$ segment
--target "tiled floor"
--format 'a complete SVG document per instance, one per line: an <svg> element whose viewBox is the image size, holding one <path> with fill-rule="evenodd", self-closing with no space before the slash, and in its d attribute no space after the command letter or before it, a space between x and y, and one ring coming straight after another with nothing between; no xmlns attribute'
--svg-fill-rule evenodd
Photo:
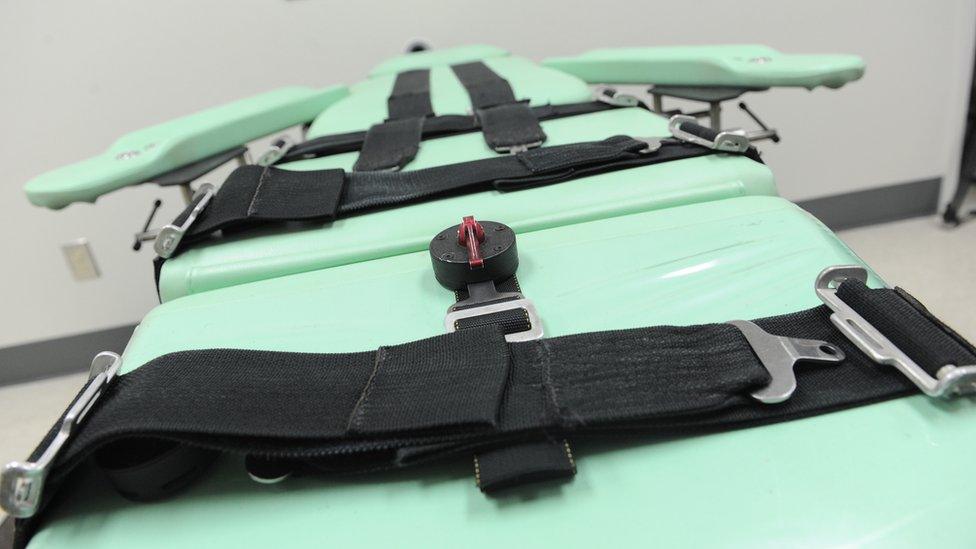
<svg viewBox="0 0 976 549"><path fill-rule="evenodd" d="M976 299L976 220L955 229L945 229L936 218L921 218L841 232L840 236L890 284L904 287L964 336L976 340L976 315L972 315ZM83 383L84 373L0 388L0 463L26 457Z"/></svg>

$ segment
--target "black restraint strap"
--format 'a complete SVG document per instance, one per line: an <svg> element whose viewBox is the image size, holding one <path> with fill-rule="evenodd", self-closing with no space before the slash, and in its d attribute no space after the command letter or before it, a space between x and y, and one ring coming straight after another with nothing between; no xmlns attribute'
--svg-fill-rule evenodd
<svg viewBox="0 0 976 549"><path fill-rule="evenodd" d="M648 144L625 136L615 136L602 141L534 149L516 154L405 172L344 172L340 170L298 171L256 166L245 166L235 170L183 238L179 250L220 230L225 232L285 221L326 221L360 212L430 199L441 196L489 189L514 190L554 183L604 172L711 154L714 150L674 140L667 140L654 152L642 152ZM195 201L173 222L181 226L195 205ZM758 152L751 148L746 155L759 162Z"/></svg>
<svg viewBox="0 0 976 549"><path fill-rule="evenodd" d="M388 98L388 115L390 119L400 119L414 117L423 117L430 116L434 113L430 97L430 69L417 69L399 73L396 77L391 94Z"/></svg>
<svg viewBox="0 0 976 549"><path fill-rule="evenodd" d="M490 448L473 456L476 484L484 493L489 494L511 487L515 487L530 482L546 480L567 480L575 476L576 469L568 439L539 438L498 448ZM531 329L531 321L525 309L512 309L458 320L454 325L457 331L492 325L499 326L504 334L517 333ZM516 275L495 284L496 290L502 293L522 292ZM467 290L457 290L455 294L456 301L461 302L469 297Z"/></svg>
<svg viewBox="0 0 976 549"><path fill-rule="evenodd" d="M825 306L754 321L770 334L823 340L840 348L847 358L832 365L802 365L796 368L798 390L781 404L762 404L748 396L769 383L771 377L742 334L731 325L663 326L573 335L519 343L507 343L499 327L481 327L369 352L326 354L220 349L186 351L164 355L123 376L109 386L80 429L57 458L44 492L45 503L72 469L97 449L116 441L160 438L216 450L299 460L311 470L360 472L403 467L428 460L477 453L531 439L633 432L671 436L744 427L799 418L917 393L917 388L894 368L874 363L835 329ZM850 278L841 285L837 294L932 375L946 364L976 364L976 349L938 321L902 290L870 289ZM57 433L56 425L30 458L35 461Z"/></svg>
<svg viewBox="0 0 976 549"><path fill-rule="evenodd" d="M416 156L422 136L422 130L425 118L434 114L430 98L429 69L418 69L399 73L396 77L391 94L388 98L388 120L374 125L367 131L362 144L362 149L353 169L357 171L366 171L400 169L407 164Z"/></svg>
<svg viewBox="0 0 976 549"><path fill-rule="evenodd" d="M320 136L294 146L276 163L283 163L298 160L314 158L362 150L368 132L358 131L348 133ZM427 139L480 131L481 127L477 117L465 115L436 115L423 118L422 131L422 139ZM601 102L584 102L570 104L530 107L537 120L548 120L581 115L621 108Z"/></svg>
<svg viewBox="0 0 976 549"><path fill-rule="evenodd" d="M497 74L481 61L453 65L452 70L469 95L474 112L480 123L487 144L496 152L506 152L539 146L545 141L546 136L527 101L518 101L508 81Z"/></svg>

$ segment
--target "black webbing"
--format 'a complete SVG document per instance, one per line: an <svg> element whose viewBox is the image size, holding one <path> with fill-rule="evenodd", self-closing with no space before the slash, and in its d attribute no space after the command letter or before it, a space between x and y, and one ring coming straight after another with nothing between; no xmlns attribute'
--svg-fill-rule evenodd
<svg viewBox="0 0 976 549"><path fill-rule="evenodd" d="M388 98L388 117L393 120L406 118L430 116L434 113L430 97L430 69L417 69L399 73L396 77L391 94Z"/></svg>
<svg viewBox="0 0 976 549"><path fill-rule="evenodd" d="M452 70L469 95L474 113L479 120L486 143L495 151L506 152L539 146L546 140L546 136L527 101L519 101L515 96L509 82L490 69L485 63L478 61L451 66Z"/></svg>
<svg viewBox="0 0 976 549"><path fill-rule="evenodd" d="M400 169L408 163L416 156L422 136L422 130L425 118L434 114L430 97L430 69L418 69L398 73L388 100L388 117L386 121L372 126L364 137L361 151L354 166L354 171L366 171Z"/></svg>
<svg viewBox="0 0 976 549"><path fill-rule="evenodd" d="M367 135L365 130L340 134L335 134L316 137L292 147L277 163L282 163L356 151L362 148ZM422 131L422 140L479 131L481 127L477 117L466 115L436 115L423 118ZM537 120L550 120L616 109L620 107L600 102L584 102L568 104L530 107Z"/></svg>
<svg viewBox="0 0 976 549"><path fill-rule="evenodd" d="M218 231L241 230L257 226L288 221L327 221L365 211L421 201L443 196L492 189L507 191L555 183L598 173L717 153L712 149L668 139L654 152L643 152L647 143L624 136L615 136L602 141L538 148L515 154L404 172L345 172L338 170L299 171L257 166L243 166L233 171L180 243L179 250ZM182 225L195 203L178 216L173 224ZM751 148L745 155L759 162L757 151Z"/></svg>
<svg viewBox="0 0 976 549"><path fill-rule="evenodd" d="M535 437L556 440L590 434L635 432L673 436L783 421L917 393L916 387L894 368L874 363L835 329L826 306L754 321L770 334L823 340L840 348L847 358L832 365L800 365L796 370L798 389L788 401L773 405L757 403L748 393L769 384L770 376L740 332L731 325L665 326L581 334L509 344L498 327L475 328L369 352L326 354L220 349L185 351L164 355L123 376L109 386L80 429L57 457L43 496L49 501L61 479L95 450L117 440L159 438L222 451L300 460L315 470L360 472L401 467L437 458L478 453ZM931 375L947 364L976 364L976 349L946 328L900 290L869 289L857 280L843 282L837 295L869 320ZM30 459L35 460L58 431L54 428Z"/></svg>
<svg viewBox="0 0 976 549"><path fill-rule="evenodd" d="M544 437L537 437L527 441L517 442L507 446L489 449L474 456L476 485L486 494L532 482L545 480L570 479L575 475L576 470L568 440L554 440ZM531 319L526 309L510 309L497 312L459 319L455 323L455 331L494 325L499 326L504 334L512 334L532 329ZM498 293L522 293L517 277L513 276L493 284ZM462 302L470 297L466 290L457 290L455 294L456 302Z"/></svg>

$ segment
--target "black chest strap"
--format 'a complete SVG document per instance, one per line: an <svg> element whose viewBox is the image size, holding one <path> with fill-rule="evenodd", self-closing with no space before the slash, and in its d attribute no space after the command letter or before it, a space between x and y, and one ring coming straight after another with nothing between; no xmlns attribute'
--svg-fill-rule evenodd
<svg viewBox="0 0 976 549"><path fill-rule="evenodd" d="M716 150L672 139L664 139L650 148L647 142L624 136L615 136L602 141L538 148L515 154L404 172L346 172L338 170L299 171L257 166L244 166L231 173L218 193L201 193L174 222L163 229L156 243L156 250L162 258L170 257L179 251L220 231L225 233L290 221L327 221L371 210L427 200L451 194L469 193L492 188L505 191L550 184L604 172L712 154ZM758 152L751 148L743 154L759 162Z"/></svg>
<svg viewBox="0 0 976 549"><path fill-rule="evenodd" d="M454 73L470 97L474 113L478 119L486 142L494 151L502 153L517 152L540 146L545 142L546 136L527 101L518 101L508 81L501 77L482 62L472 62L451 66Z"/></svg>

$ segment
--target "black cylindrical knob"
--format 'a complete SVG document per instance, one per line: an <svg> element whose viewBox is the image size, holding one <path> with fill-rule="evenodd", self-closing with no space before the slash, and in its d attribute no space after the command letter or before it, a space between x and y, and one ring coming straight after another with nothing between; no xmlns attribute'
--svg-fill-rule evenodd
<svg viewBox="0 0 976 549"><path fill-rule="evenodd" d="M432 239L429 249L435 276L439 283L448 289L457 290L464 289L469 284L488 281L502 281L514 275L518 266L518 258L514 231L509 227L501 223L489 221L476 221L466 218L464 223L447 228ZM470 223L479 224L484 239L474 239L478 257L472 257L469 252L468 243L459 231L464 227L466 233L468 227L473 227Z"/></svg>

